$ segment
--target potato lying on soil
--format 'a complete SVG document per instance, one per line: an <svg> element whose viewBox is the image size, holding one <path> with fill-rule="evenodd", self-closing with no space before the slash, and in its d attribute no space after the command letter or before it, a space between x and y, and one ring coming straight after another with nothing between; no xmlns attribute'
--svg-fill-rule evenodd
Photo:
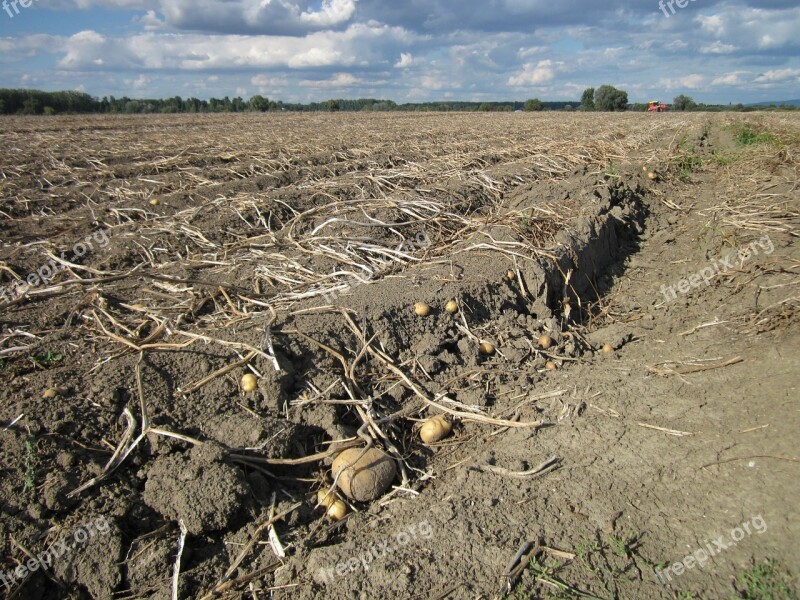
<svg viewBox="0 0 800 600"><path fill-rule="evenodd" d="M334 521L338 521L342 519L346 516L347 512L347 505L341 500L337 498L328 508L326 512L327 516Z"/></svg>
<svg viewBox="0 0 800 600"><path fill-rule="evenodd" d="M258 381L256 377L251 373L247 373L241 377L241 387L244 392L248 393L254 391L258 385Z"/></svg>
<svg viewBox="0 0 800 600"><path fill-rule="evenodd" d="M340 453L332 463L332 474L335 479L338 475L337 484L344 494L353 500L361 502L371 501L381 496L390 486L396 475L396 468L394 460L377 448L371 448L359 458L364 448L350 448Z"/></svg>
<svg viewBox="0 0 800 600"><path fill-rule="evenodd" d="M449 420L443 415L435 415L424 422L419 432L421 440L426 444L438 442L448 436L452 430L452 426Z"/></svg>
<svg viewBox="0 0 800 600"><path fill-rule="evenodd" d="M414 311L416 315L421 317L425 317L429 315L431 311L431 307L427 304L422 302L418 302L414 304Z"/></svg>

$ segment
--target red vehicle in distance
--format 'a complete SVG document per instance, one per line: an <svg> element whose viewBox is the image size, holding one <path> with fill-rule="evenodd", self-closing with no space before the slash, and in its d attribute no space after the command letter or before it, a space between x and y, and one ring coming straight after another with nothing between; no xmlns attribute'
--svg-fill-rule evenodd
<svg viewBox="0 0 800 600"><path fill-rule="evenodd" d="M648 112L665 112L669 110L668 105L661 103L657 100L649 101L648 108Z"/></svg>

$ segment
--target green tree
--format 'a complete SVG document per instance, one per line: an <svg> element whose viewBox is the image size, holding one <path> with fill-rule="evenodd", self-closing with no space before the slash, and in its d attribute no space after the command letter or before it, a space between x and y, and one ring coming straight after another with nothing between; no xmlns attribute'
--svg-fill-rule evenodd
<svg viewBox="0 0 800 600"><path fill-rule="evenodd" d="M488 112L493 110L493 105L487 102L483 103L482 102L478 108L479 111Z"/></svg>
<svg viewBox="0 0 800 600"><path fill-rule="evenodd" d="M675 97L673 101L673 109L680 111L689 111L694 110L697 106L696 102L690 97L682 94Z"/></svg>
<svg viewBox="0 0 800 600"><path fill-rule="evenodd" d="M40 104L37 98L30 97L23 102L22 114L28 115L32 115L39 114L39 110Z"/></svg>
<svg viewBox="0 0 800 600"><path fill-rule="evenodd" d="M260 112L266 112L269 108L269 101L260 94L257 94L250 99L250 110L254 110Z"/></svg>
<svg viewBox="0 0 800 600"><path fill-rule="evenodd" d="M595 95L595 88L592 87L585 89L582 95L580 110L587 111L591 111L595 110L595 103L594 99Z"/></svg>
<svg viewBox="0 0 800 600"><path fill-rule="evenodd" d="M524 111L532 112L535 111L543 111L544 107L543 103L537 98L533 98L535 99L530 99L525 102L523 108Z"/></svg>
<svg viewBox="0 0 800 600"><path fill-rule="evenodd" d="M595 106L597 110L604 111L623 111L627 110L628 98L628 93L609 85L603 85L595 91Z"/></svg>
<svg viewBox="0 0 800 600"><path fill-rule="evenodd" d="M340 105L338 101L334 99L330 99L325 102L325 109L329 112L336 112L340 110Z"/></svg>

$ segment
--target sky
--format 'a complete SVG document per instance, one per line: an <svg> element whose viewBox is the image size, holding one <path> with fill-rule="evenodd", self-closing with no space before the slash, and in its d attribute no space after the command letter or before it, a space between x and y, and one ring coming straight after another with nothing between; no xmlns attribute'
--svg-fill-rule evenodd
<svg viewBox="0 0 800 600"><path fill-rule="evenodd" d="M746 103L800 98L800 0L626 0L219 0L0 0L0 52L0 86L56 90L82 90L94 96L167 97L250 97L256 94L289 102L321 101L330 98L383 98L405 103L438 100L490 101L527 99L578 100L584 88L610 84L627 91L631 102L666 101L684 93L703 103Z"/></svg>

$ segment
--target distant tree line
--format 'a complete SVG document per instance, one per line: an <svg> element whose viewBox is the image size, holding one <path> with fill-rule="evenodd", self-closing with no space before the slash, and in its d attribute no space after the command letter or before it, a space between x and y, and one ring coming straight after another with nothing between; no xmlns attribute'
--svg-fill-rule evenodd
<svg viewBox="0 0 800 600"><path fill-rule="evenodd" d="M133 99L126 96L118 98L111 96L97 98L83 92L73 91L49 92L25 89L0 89L0 114L45 115L68 113L100 113L123 114L250 112L271 112L286 111L299 112L416 111L456 112L569 111L573 110L590 111L647 111L647 104L639 103L628 104L628 93L607 84L597 88L589 88L584 91L580 102L558 101L544 101L534 98L521 102L472 102L448 101L398 104L390 100L374 99L335 99L304 104L271 100L261 95L254 95L248 101L240 97L202 100L194 97L184 98L179 96L163 99ZM690 97L681 95L674 98L672 110L720 111L725 110L744 111L785 109L797 111L797 106L780 106L708 105L696 102Z"/></svg>

